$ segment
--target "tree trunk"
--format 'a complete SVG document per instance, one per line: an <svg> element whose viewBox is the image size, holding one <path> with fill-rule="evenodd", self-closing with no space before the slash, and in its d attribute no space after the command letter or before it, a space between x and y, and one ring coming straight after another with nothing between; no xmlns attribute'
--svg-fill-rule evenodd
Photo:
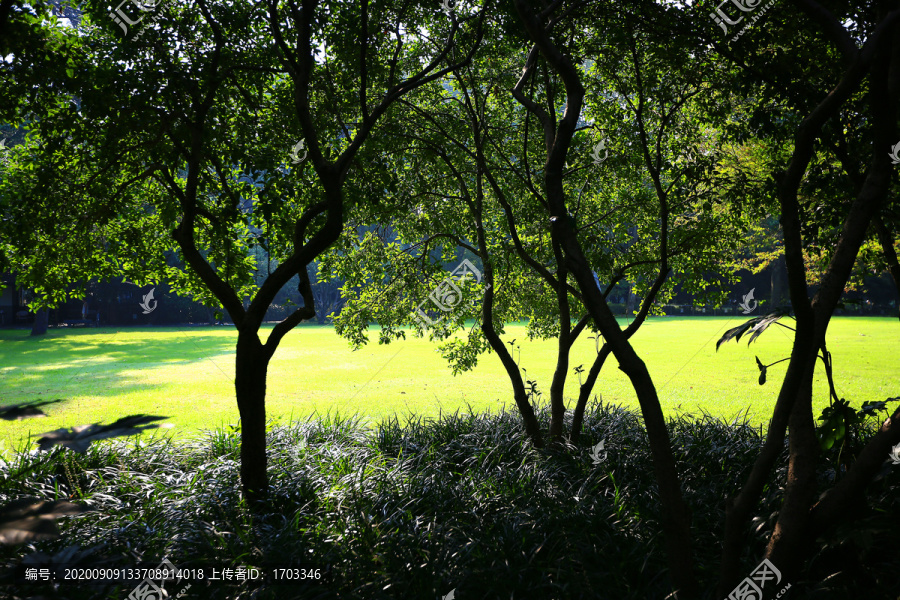
<svg viewBox="0 0 900 600"><path fill-rule="evenodd" d="M789 424L789 463L784 500L772 535L767 546L766 557L779 568L783 576L790 580L798 572L810 550L813 540L808 534L809 508L815 499L815 472L819 449L812 412L813 379L817 350L813 350L805 365L800 389L791 412Z"/></svg>
<svg viewBox="0 0 900 600"><path fill-rule="evenodd" d="M475 219L477 242L483 265L486 287L483 301L481 330L492 349L497 353L506 371L513 389L513 397L524 424L526 433L536 448L544 447L539 423L526 393L520 369L496 331L494 324L494 293L496 288L494 268L488 248L483 220L483 181L485 176L490 177L483 154L484 142L476 126L473 130L478 168L476 195L474 201L469 197L464 184L461 183L465 198ZM498 194L507 211L507 218L511 219L509 206L505 204L502 194ZM515 228L510 219L511 234L515 237Z"/></svg>
<svg viewBox="0 0 900 600"><path fill-rule="evenodd" d="M790 580L808 555L814 539L810 534L810 511L815 489L815 461L818 450L815 435L811 403L811 384L804 379L802 393L792 410L790 423L791 447L788 485L775 530L767 548L767 559L782 561L785 567L781 573ZM812 302L813 336L817 352L824 344L829 321L839 301L865 238L869 225L887 196L893 172L886 153L874 153L863 184L844 219L841 235ZM888 45L883 52L876 53L868 79L871 95L871 113L873 125L873 148L889 148L895 139L896 131L898 93L900 89L900 39L895 32L900 31L895 24L893 40L890 36L881 39L892 40L893 48ZM792 204L790 211L795 212L800 178L786 180L787 185L779 185L779 195L782 206ZM790 273L799 277L806 276L801 267ZM815 155L811 145L805 149L809 158ZM795 232L791 237L793 245L799 240ZM785 234L786 248L789 239ZM800 318L798 314L798 336Z"/></svg>
<svg viewBox="0 0 900 600"><path fill-rule="evenodd" d="M898 317L900 317L900 264L895 250L893 237L881 218L879 217L874 220L875 229L881 246L883 255L887 264L896 288L897 293L898 311Z"/></svg>
<svg viewBox="0 0 900 600"><path fill-rule="evenodd" d="M772 263L770 280L771 288L771 310L787 303L788 299L787 294L787 271L784 257L781 256Z"/></svg>
<svg viewBox="0 0 900 600"><path fill-rule="evenodd" d="M886 155L875 154L863 184L845 217L840 238L813 300L809 301L804 260L798 191L809 164L815 154L815 143L825 123L836 116L845 100L859 87L870 66L856 55L853 66L831 92L803 121L797 130L794 149L786 170L776 175L779 202L781 206L789 291L797 323L793 350L764 447L743 489L727 510L723 560L718 591L721 596L740 578L737 568L743 529L781 448L786 423L789 418L791 428L789 477L784 501L766 554L788 580L794 578L814 539L810 519L815 461L817 449L811 405L812 378L818 349L823 348L829 320L842 294L868 227L887 191L891 172ZM890 147L897 111L884 87L886 79L873 75L870 79L875 128L874 147ZM887 66L882 56L872 73L886 75ZM872 50L876 42L869 38L865 49Z"/></svg>
<svg viewBox="0 0 900 600"><path fill-rule="evenodd" d="M567 286L567 272L564 266L564 260L558 243L554 242L553 247L559 267L556 274L558 283L557 290L557 302L559 309L559 320L560 330L558 339L557 362L550 389L551 417L549 432L551 442L558 442L562 440L564 429L565 409L564 393L569 364L569 354L571 346L571 319Z"/></svg>
<svg viewBox="0 0 900 600"><path fill-rule="evenodd" d="M549 434L552 442L557 442L562 439L564 432L564 422L566 409L564 398L565 381L568 373L569 355L568 333L562 336L562 331L558 341L558 349L556 369L553 376L550 389L551 415Z"/></svg>
<svg viewBox="0 0 900 600"><path fill-rule="evenodd" d="M736 496L727 498L722 557L717 595L726 595L743 576L740 569L740 558L745 538L745 526L757 504L763 488L774 465L784 446L784 438L794 403L804 386L805 378L814 367L816 358L816 347L812 339L811 319L799 317L791 356L767 432L764 444L744 485Z"/></svg>
<svg viewBox="0 0 900 600"><path fill-rule="evenodd" d="M620 328L595 281L577 238L562 218L553 224L552 231L562 242L569 270L574 276L584 297L585 304L619 364L619 368L627 375L638 398L650 444L655 476L660 496L662 526L665 537L670 576L680 599L696 595L696 581L693 574L693 560L691 532L691 512L683 498L668 431L654 384L645 364L630 345L627 333ZM562 197L561 189L555 189L556 194L547 194L552 200Z"/></svg>
<svg viewBox="0 0 900 600"><path fill-rule="evenodd" d="M594 361L584 382L580 387L579 396L573 415L573 421L570 436L570 442L575 445L580 438L586 406L597 379L607 358L610 353L610 349L608 345L604 344Z"/></svg>
<svg viewBox="0 0 900 600"><path fill-rule="evenodd" d="M537 15L533 4L522 0L513 1L528 37L536 44L529 56L534 57L538 51L564 82L566 105L564 117L557 121L521 95L516 96L542 123L547 154L544 165L543 182L552 238L562 248L567 269L575 278L586 308L636 391L649 439L660 500L660 514L666 545L669 573L675 592L671 597L682 599L697 596L697 587L693 572L692 540L690 531L691 513L684 501L666 424L655 388L646 366L636 353L610 310L577 237L576 224L566 205L566 191L563 183L567 157L583 106L585 90L571 58L559 48L549 34L545 22L546 14ZM531 58L525 69L533 68L534 62Z"/></svg>
<svg viewBox="0 0 900 600"><path fill-rule="evenodd" d="M47 333L49 322L49 309L42 309L37 311L36 310L32 329L30 335L33 336L39 336Z"/></svg>
<svg viewBox="0 0 900 600"><path fill-rule="evenodd" d="M513 390L513 397L524 423L526 432L536 448L544 447L539 423L527 396L519 367L507 350L505 345L493 326L493 297L494 293L493 280L493 268L489 261L484 261L484 268L485 280L489 286L486 290L483 302L483 313L481 329L491 347L498 355L509 377Z"/></svg>
<svg viewBox="0 0 900 600"><path fill-rule="evenodd" d="M267 369L270 356L260 343L257 331L239 330L236 352L235 390L241 423L241 463L240 467L242 490L245 499L251 504L265 499L268 489L266 442L266 414L265 405Z"/></svg>

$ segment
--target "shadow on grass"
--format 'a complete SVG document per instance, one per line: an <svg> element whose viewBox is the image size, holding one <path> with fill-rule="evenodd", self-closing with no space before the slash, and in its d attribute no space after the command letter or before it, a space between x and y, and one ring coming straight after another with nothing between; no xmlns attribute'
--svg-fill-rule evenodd
<svg viewBox="0 0 900 600"><path fill-rule="evenodd" d="M18 446L30 435L59 427L86 424L82 420L65 417L65 422L59 420L82 406L86 394L101 403L131 393L151 394L172 384L168 381L156 383L134 375L135 371L182 365L198 365L213 358L234 352L234 339L224 327L196 328L187 329L172 328L51 330L45 337L32 338L27 330L0 330L0 386L3 390L0 407L38 400L63 399L46 410L48 417L25 421L0 421L0 439ZM170 411L163 414L176 414L180 407L174 405L160 409ZM122 415L117 413L108 415L115 418Z"/></svg>
<svg viewBox="0 0 900 600"><path fill-rule="evenodd" d="M0 330L0 368L18 363L34 365L55 361L72 362L86 356L93 360L100 358L113 361L132 360L143 358L155 361L174 361L181 362L198 360L233 350L236 341L221 333L234 332L232 328L214 327L119 329L114 328L52 329L45 336L31 337L29 330ZM164 346L147 344L147 337L157 335L180 342L174 359ZM209 331L209 336L190 336L186 334Z"/></svg>

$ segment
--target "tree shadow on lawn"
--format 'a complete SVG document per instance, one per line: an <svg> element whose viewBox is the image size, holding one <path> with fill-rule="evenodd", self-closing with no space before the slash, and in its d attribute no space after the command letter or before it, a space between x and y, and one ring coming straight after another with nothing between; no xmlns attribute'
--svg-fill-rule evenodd
<svg viewBox="0 0 900 600"><path fill-rule="evenodd" d="M0 400L0 407L38 400L63 399L47 407L47 417L22 421L0 421L0 441L19 448L29 436L61 427L70 427L100 420L115 419L129 412L149 412L178 415L184 408L182 402L164 406L155 401L146 406L135 405L123 406L122 397L140 395L152 399L168 387L181 383L177 377L168 377L153 381L152 371L170 367L189 368L217 356L234 352L234 340L227 336L171 336L179 330L168 330L164 340L156 346L148 342L148 335L135 336L133 330L117 336L115 330L98 330L78 334L56 332L48 338L29 338L27 332L0 332L0 386L4 390ZM135 375L135 371L148 372L150 376Z"/></svg>
<svg viewBox="0 0 900 600"><path fill-rule="evenodd" d="M183 405L173 403L167 406L153 400L154 392L165 388L166 384L149 384L141 382L124 383L108 376L100 381L92 379L86 387L83 382L74 382L70 385L83 384L80 392L38 389L32 392L23 392L0 397L0 408L39 401L54 401L40 407L47 416L31 416L20 419L0 420L0 444L12 442L15 447L19 447L24 439L56 428L90 424L89 422L113 420L127 414L153 412L175 416L183 410ZM110 403L111 399L136 391L144 392L150 397L146 407L136 403Z"/></svg>
<svg viewBox="0 0 900 600"><path fill-rule="evenodd" d="M45 338L32 338L25 336L11 336L9 332L0 332L0 382L10 377L10 369L34 369L28 376L41 388L53 380L68 381L89 370L107 369L106 380L114 380L123 370L159 365L171 365L197 363L224 354L233 355L235 340L225 336L195 336L179 335L179 330L143 332L136 338L135 333L110 330L95 330L88 334L59 334ZM154 333L165 334L158 343L148 343ZM103 379L97 383L107 383Z"/></svg>
<svg viewBox="0 0 900 600"><path fill-rule="evenodd" d="M127 329L100 328L85 330L51 330L43 336L32 338L27 330L0 330L0 368L14 365L18 362L30 365L41 364L64 357L80 359L87 354L91 354L90 360L95 360L100 356L112 361L133 360L136 356L158 362L187 362L207 358L211 355L234 351L236 337L218 335L226 330L217 327L201 328L193 327L187 330L175 328ZM148 344L147 340L155 336L163 338L162 342L156 345ZM190 336L186 334L208 331L209 336ZM177 348L177 357L171 358L173 342ZM102 353L97 353L98 348L103 348ZM20 358L29 358L25 362Z"/></svg>

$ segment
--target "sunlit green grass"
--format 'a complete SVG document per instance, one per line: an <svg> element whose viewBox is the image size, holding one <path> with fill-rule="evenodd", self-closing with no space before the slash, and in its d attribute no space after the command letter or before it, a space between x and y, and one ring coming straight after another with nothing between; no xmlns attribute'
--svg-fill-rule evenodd
<svg viewBox="0 0 900 600"><path fill-rule="evenodd" d="M233 390L235 330L224 327L51 330L44 338L30 338L27 330L0 330L0 405L61 397L64 401L46 408L49 417L0 422L0 440L8 447L21 447L23 437L66 426L111 421L128 414L145 413L169 416L173 434L193 436L198 430L239 421ZM454 377L431 341L413 338L388 345L373 344L355 352L328 327L305 325L291 332L283 341L269 367L267 411L271 418L301 417L313 413L357 414L375 421L395 413L431 416L471 406L477 412L511 406L510 383L495 354L484 355L474 371ZM632 339L635 347L648 366L667 414L708 412L729 419L748 409L751 422L763 424L771 413L787 362L770 368L768 384L759 387L754 354L767 364L789 355L791 331L774 326L751 346L729 342L716 353L715 343L722 333L746 317L651 318ZM835 318L828 334L839 394L855 405L900 394L900 326L894 318L844 318ZM503 338L521 347L521 364L546 394L555 363L555 341L528 341L522 325L509 326ZM638 407L630 385L612 357L605 366L595 391L604 401ZM570 366L588 369L595 354L594 341L585 336L574 346ZM823 374L816 382L817 411L828 402ZM568 385L569 407L573 406L579 380L572 374Z"/></svg>

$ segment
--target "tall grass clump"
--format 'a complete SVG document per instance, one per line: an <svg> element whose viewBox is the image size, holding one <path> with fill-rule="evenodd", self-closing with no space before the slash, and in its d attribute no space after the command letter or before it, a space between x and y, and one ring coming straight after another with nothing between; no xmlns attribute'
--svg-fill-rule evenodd
<svg viewBox="0 0 900 600"><path fill-rule="evenodd" d="M164 556L183 569L256 567L269 576L277 569L318 569L318 579L280 583L265 577L254 580L168 582L166 588L173 597L190 582L185 598L330 599L442 598L454 590L457 599L655 599L667 596L667 573L650 452L640 415L618 407L595 403L587 413L580 445L559 444L539 451L530 445L515 414L458 412L433 419L391 417L370 430L358 419L327 415L269 429L270 496L265 506L247 507L239 497L239 427L221 427L188 444L163 437L96 443L83 455L61 450L41 454L20 452L0 467L0 493L2 502L26 496L50 500L64 498L89 503L96 510L62 520L61 538L0 549L5 566L132 566L139 563L157 564ZM744 422L685 415L668 423L686 499L693 507L695 546L701 580L712 583L718 564L724 498L738 490L761 445L761 432ZM864 520L870 545L851 546L840 536L823 540L811 568L810 580L823 581L842 560L861 567L873 599L891 583L877 572L889 558L869 556L867 548L879 549L898 529L886 521L898 510L898 476L890 472L877 481ZM92 586L23 584L13 587L8 572L2 582L9 595L79 599L126 598L135 584L112 581ZM779 504L786 474L782 462L769 483L745 551L748 574L759 560ZM596 465L591 450L603 440L605 455ZM827 589L837 593L847 583L836 578Z"/></svg>

